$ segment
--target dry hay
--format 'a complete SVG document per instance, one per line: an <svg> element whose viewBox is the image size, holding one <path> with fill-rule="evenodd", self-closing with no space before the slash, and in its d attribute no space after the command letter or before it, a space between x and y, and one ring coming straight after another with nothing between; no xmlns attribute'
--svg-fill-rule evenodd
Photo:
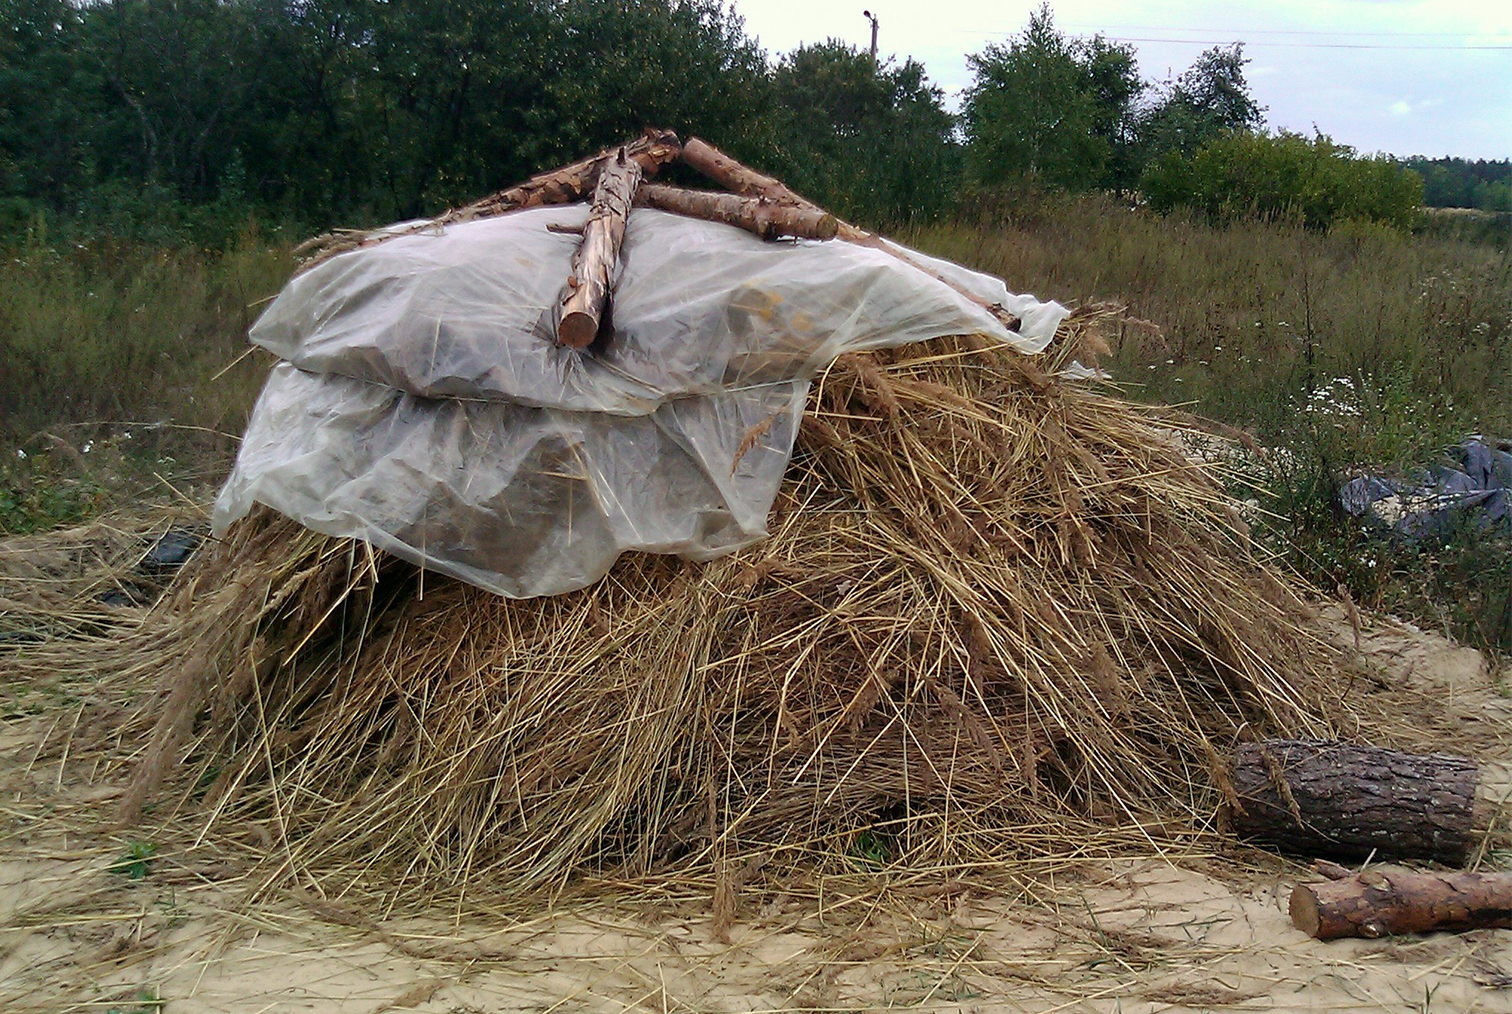
<svg viewBox="0 0 1512 1014"><path fill-rule="evenodd" d="M375 554L364 544L318 536L268 512L255 514L189 565L161 604L124 635L38 647L13 662L40 669L64 664L110 674L77 752L111 749L136 771L123 808L196 821L223 835L262 836L281 871L324 883L377 882L420 891L450 886L533 898L584 878L721 875L728 888L764 864L807 855L914 870L969 867L1081 835L1090 821L1129 827L1167 820L1208 827L1226 797L1225 758L1241 735L1334 733L1343 714L1338 655L1312 630L1301 598L1262 561L1210 468L1181 452L1175 414L1132 404L1089 385L1057 381L1029 359L973 339L947 339L890 352L842 357L816 384L766 542L709 564L630 554L590 589L547 599L510 601ZM108 690L158 683L145 705Z"/></svg>

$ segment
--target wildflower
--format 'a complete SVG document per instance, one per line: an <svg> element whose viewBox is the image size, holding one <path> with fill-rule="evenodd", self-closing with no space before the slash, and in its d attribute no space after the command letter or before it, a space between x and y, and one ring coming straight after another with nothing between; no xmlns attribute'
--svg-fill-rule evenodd
<svg viewBox="0 0 1512 1014"><path fill-rule="evenodd" d="M15 453L18 459L24 460L28 457L24 449L17 448Z"/></svg>

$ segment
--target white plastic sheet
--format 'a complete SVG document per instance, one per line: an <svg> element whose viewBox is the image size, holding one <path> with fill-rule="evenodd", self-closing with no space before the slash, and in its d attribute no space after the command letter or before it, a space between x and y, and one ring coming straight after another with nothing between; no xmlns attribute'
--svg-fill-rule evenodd
<svg viewBox="0 0 1512 1014"><path fill-rule="evenodd" d="M583 224L584 206L535 209L392 239L333 258L292 280L254 326L251 338L281 357L257 403L234 469L215 505L214 526L221 532L260 502L328 535L360 537L400 557L511 597L574 591L601 577L624 550L641 550L705 560L758 541L788 461L812 377L842 353L961 333L984 333L1032 354L1046 346L1066 310L1011 293L996 279L909 252L966 290L1009 311L1024 322L1015 333L971 300L885 252L842 242L765 242L737 229L642 208L631 215L613 298L609 340L586 352L553 344L549 309L562 287L578 237L562 231Z"/></svg>

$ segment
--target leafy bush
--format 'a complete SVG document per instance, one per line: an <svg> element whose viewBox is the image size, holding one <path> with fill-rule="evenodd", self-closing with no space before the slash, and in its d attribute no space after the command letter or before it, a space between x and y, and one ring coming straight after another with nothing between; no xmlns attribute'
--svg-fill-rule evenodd
<svg viewBox="0 0 1512 1014"><path fill-rule="evenodd" d="M1171 150L1154 161L1146 171L1141 186L1151 206L1164 212L1180 206L1195 208L1220 221L1244 217L1296 220L1311 228L1325 228L1340 220L1365 220L1407 229L1416 221L1424 189L1421 178L1385 156L1365 157L1323 135L1310 139L1294 133L1264 134L1233 132L1212 139L1188 156Z"/></svg>

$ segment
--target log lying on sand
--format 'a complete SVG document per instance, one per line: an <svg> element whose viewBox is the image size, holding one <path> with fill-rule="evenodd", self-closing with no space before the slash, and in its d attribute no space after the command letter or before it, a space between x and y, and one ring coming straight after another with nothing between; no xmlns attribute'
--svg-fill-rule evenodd
<svg viewBox="0 0 1512 1014"><path fill-rule="evenodd" d="M1273 740L1239 745L1232 775L1239 805L1232 814L1233 830L1241 837L1293 854L1349 860L1380 858L1435 860L1449 865L1462 865L1472 845L1477 768L1475 762L1448 754L1420 755L1334 742Z"/></svg>
<svg viewBox="0 0 1512 1014"><path fill-rule="evenodd" d="M813 206L801 206L779 203L766 199L719 192L690 190L659 184L649 184L638 188L635 204L739 227L768 240L785 236L824 240L834 239L840 224L834 216Z"/></svg>
<svg viewBox="0 0 1512 1014"><path fill-rule="evenodd" d="M573 258L571 275L557 304L557 338L560 343L581 349L592 343L597 334L607 304L614 271L625 232L628 217L642 173L640 165L623 149L604 164L598 174L590 216L584 227L583 239Z"/></svg>
<svg viewBox="0 0 1512 1014"><path fill-rule="evenodd" d="M1320 940L1348 937L1374 938L1394 934L1512 927L1512 873L1417 872L1394 866L1371 867L1353 875L1323 883L1298 885L1290 898L1290 917L1297 928Z"/></svg>

